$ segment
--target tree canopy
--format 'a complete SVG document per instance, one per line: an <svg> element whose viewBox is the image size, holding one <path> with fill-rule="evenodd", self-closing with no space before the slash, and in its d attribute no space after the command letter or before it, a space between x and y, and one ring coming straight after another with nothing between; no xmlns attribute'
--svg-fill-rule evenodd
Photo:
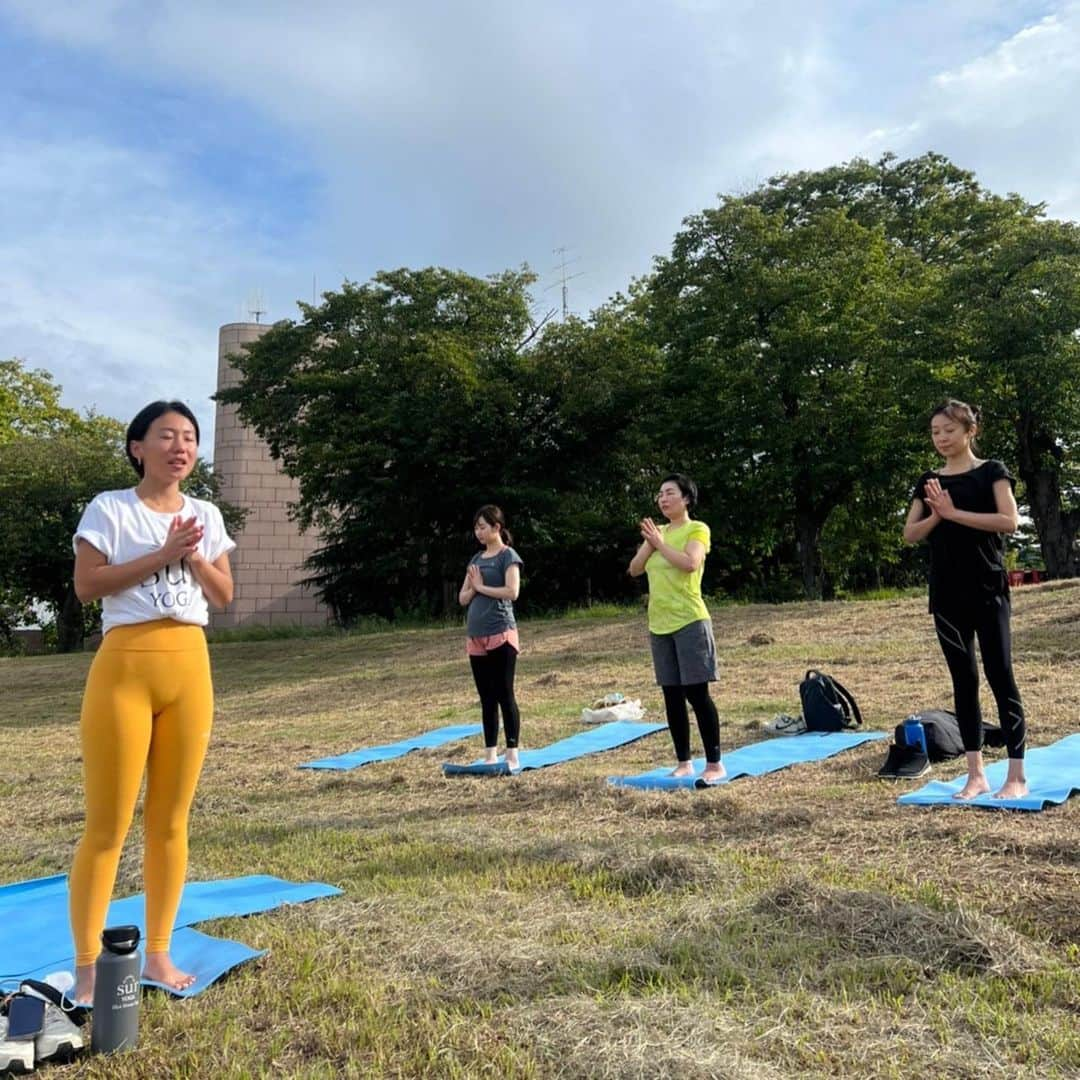
<svg viewBox="0 0 1080 1080"><path fill-rule="evenodd" d="M471 514L487 501L504 507L519 538L529 583L522 604L541 609L633 593L624 571L661 476L679 470L697 478L714 541L705 576L707 589L777 599L917 581L922 557L900 541L914 479L935 461L927 430L934 403L953 395L983 407L982 453L1000 457L1014 470L1050 577L1080 572L1080 228L1046 218L1043 204L987 191L973 174L935 153L905 160L890 156L773 177L755 189L689 215L651 272L587 317L537 325L530 312L533 276L526 267L483 278L443 268L386 270L301 307L299 319L280 322L235 358L240 382L221 393L300 485L296 519L323 541L309 562L310 578L341 619L406 610L438 613L453 605L472 541ZM33 595L63 612L61 537L71 532L70 509L102 486L117 460L115 422L65 411L49 375L11 360L0 365L0 490L32 542L25 556L0 534L0 601ZM213 494L214 475L204 467L192 480Z"/></svg>
<svg viewBox="0 0 1080 1080"><path fill-rule="evenodd" d="M468 552L471 511L488 500L502 504L525 538L530 597L542 607L628 593L624 566L660 475L675 468L697 477L715 542L705 578L709 588L775 597L831 595L835 590L911 580L921 559L899 536L914 478L934 461L926 424L933 403L952 394L980 404L989 418L983 445L1017 469L1051 576L1077 573L1080 279L1076 226L1046 220L1042 205L986 191L970 172L930 152L904 162L892 156L781 176L689 216L651 273L589 317L538 328L530 326L527 270L481 279L437 268L383 272L364 285L350 284L254 342L238 360L241 383L224 393L300 484L299 519L320 530L325 542L310 562L314 580L341 617L413 606L436 611L451 603Z"/></svg>

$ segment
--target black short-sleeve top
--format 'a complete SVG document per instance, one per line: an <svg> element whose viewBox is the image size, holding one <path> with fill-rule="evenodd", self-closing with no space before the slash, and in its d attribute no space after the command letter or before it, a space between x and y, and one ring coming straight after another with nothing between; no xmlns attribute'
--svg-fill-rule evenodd
<svg viewBox="0 0 1080 1080"><path fill-rule="evenodd" d="M1008 577L1004 565L1005 543L1003 534L976 529L953 521L941 521L927 536L930 552L930 611L969 605L983 599L1008 595ZM931 514L925 499L925 485L930 478L937 477L943 489L948 491L957 509L977 513L997 513L994 483L1006 478L1015 489L1015 481L1002 462L991 459L964 473L950 474L928 471L921 476L914 489L913 498L923 500L924 518Z"/></svg>

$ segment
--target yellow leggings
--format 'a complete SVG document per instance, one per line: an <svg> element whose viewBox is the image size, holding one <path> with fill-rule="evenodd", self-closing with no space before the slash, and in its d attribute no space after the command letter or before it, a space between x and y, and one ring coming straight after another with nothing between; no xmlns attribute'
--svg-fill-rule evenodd
<svg viewBox="0 0 1080 1080"><path fill-rule="evenodd" d="M213 711L213 692L206 641L202 628L166 619L111 629L92 662L83 698L80 727L86 800L86 825L70 874L70 914L79 967L95 962L124 841L131 823L144 771L148 777L144 804L144 879L146 898L146 952L167 952L187 868L189 812L209 740Z"/></svg>

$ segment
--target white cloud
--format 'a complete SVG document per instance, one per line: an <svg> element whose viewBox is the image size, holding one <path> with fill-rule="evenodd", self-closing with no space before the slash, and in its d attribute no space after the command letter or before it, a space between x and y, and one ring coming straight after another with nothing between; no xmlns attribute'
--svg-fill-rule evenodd
<svg viewBox="0 0 1080 1080"><path fill-rule="evenodd" d="M9 138L0 144L0 183L5 209L0 241L0 354L24 356L31 366L46 366L65 388L65 401L126 419L150 399L174 395L190 401L208 434L213 432L212 404L206 400L216 380L216 324L221 295L236 289L235 276L266 274L272 262L243 248L237 222L227 210L214 213L173 187L168 159L83 139L74 142Z"/></svg>
<svg viewBox="0 0 1080 1080"><path fill-rule="evenodd" d="M1080 4L1073 2L1013 34L984 53L936 74L926 87L919 105L919 126L911 140L941 151L975 172L983 184L998 192L1015 191L1031 201L1047 201L1050 214L1071 219L1080 219L1080 140L1074 114L1080 98Z"/></svg>
<svg viewBox="0 0 1080 1080"><path fill-rule="evenodd" d="M681 219L748 175L795 163L812 142L817 160L849 142L846 130L814 137L831 63L821 43L819 10L788 0L764 16L750 3L658 5L641 3L598 5L407 4L379 11L350 4L317 3L302 12L292 3L159 2L151 7L100 0L58 0L47 5L11 0L5 6L42 36L100 50L115 64L180 80L244 100L289 129L325 178L325 199L313 241L323 255L320 277L365 276L380 266L439 261L486 273L528 259L542 272L549 268L551 248L567 242L583 255L588 275L577 289L594 303L648 268L651 255L666 248Z"/></svg>
<svg viewBox="0 0 1080 1080"><path fill-rule="evenodd" d="M1015 189L1063 214L1080 215L1080 166L1071 108L1080 90L1080 4L1050 9L1046 0L919 0L878 6L859 0L783 0L765 9L746 0L519 4L404 2L392 6L315 0L303 7L289 0L0 0L0 11L36 41L94 59L154 93L184 90L206 100L205 124L222 146L244 151L246 132L218 115L242 106L262 119L319 185L310 205L298 210L272 190L254 211L244 203L250 184L191 187L165 139L150 149L134 131L71 138L36 130L0 144L0 353L35 351L79 399L124 417L149 396L178 391L204 403L214 384L217 324L232 320L249 289L263 288L273 317L291 316L295 296L308 296L314 271L322 289L396 265L443 264L487 274L527 260L551 282L555 246L570 244L585 275L571 284L571 301L579 310L599 303L667 249L682 217L712 203L718 192L749 188L776 171L824 166L860 154L940 150L996 190ZM267 232L260 223L276 215L284 224ZM175 139L197 140L203 133L177 131ZM228 150L216 165L228 174Z"/></svg>
<svg viewBox="0 0 1080 1080"><path fill-rule="evenodd" d="M1036 102L1055 111L1065 88L1047 78L1051 71L1055 77L1065 76L1071 83L1080 73L1080 5L1070 4L1061 13L1047 16L1034 25L1023 29L986 55L978 57L954 70L942 72L933 81L944 95L957 95L964 103L999 109L1003 107L1029 117L1032 103L1028 95L1034 93Z"/></svg>

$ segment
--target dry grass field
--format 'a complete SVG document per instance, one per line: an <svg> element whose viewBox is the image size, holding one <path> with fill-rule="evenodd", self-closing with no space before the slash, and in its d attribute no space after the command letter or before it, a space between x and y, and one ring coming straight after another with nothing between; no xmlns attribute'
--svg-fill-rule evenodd
<svg viewBox="0 0 1080 1080"><path fill-rule="evenodd" d="M199 927L270 951L195 999L145 998L141 1048L120 1060L90 1059L42 1071L61 1077L734 1077L1080 1077L1080 797L1039 814L897 807L898 786L875 779L885 745L868 745L824 762L700 792L652 793L609 788L604 777L660 765L672 757L666 732L610 753L514 778L444 780L438 762L476 757L479 740L338 774L296 770L302 761L479 717L460 630L429 629L212 646L219 715L193 815L190 878L266 873L340 885L341 898ZM760 726L778 711L797 711L796 685L809 665L835 674L857 694L870 727L888 731L912 710L949 705L948 681L922 598L890 601L717 608L713 617L724 670L716 690L727 748L761 738ZM89 656L0 660L0 882L67 871L82 818L76 719ZM652 716L660 715L640 614L525 622L518 680L525 746L541 745L580 729L579 709L610 689L642 697ZM1018 589L1013 603L1017 673L1036 746L1080 729L1080 582ZM120 870L119 891L140 890L138 822ZM938 778L961 771L937 765Z"/></svg>

